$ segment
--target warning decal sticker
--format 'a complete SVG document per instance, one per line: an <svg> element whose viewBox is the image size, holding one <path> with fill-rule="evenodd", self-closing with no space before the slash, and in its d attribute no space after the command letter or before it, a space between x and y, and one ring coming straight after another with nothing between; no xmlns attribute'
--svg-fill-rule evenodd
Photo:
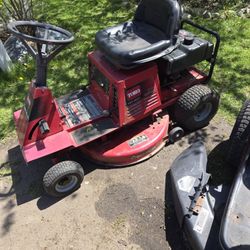
<svg viewBox="0 0 250 250"><path fill-rule="evenodd" d="M201 208L201 209L198 216L194 226L193 230L201 234L202 234L203 231L207 221L209 215L209 211L207 209L203 208Z"/></svg>

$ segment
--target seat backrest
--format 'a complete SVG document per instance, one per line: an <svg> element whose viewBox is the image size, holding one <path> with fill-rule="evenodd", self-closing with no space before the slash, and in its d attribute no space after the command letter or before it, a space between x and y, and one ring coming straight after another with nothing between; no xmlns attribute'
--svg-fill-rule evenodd
<svg viewBox="0 0 250 250"><path fill-rule="evenodd" d="M135 21L139 21L144 22L153 26L163 31L168 39L172 39L174 34L178 31L180 23L181 15L181 10L179 2L176 0L141 0L136 11L134 18Z"/></svg>

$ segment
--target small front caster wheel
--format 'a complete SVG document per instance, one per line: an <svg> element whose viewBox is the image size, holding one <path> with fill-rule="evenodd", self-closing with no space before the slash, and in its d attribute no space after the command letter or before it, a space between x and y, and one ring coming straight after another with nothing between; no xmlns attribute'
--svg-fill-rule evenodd
<svg viewBox="0 0 250 250"><path fill-rule="evenodd" d="M44 189L46 192L48 194L55 197L62 197L67 195L71 193L80 187L84 177L84 172L82 167L79 163L72 161L63 161L56 164L48 170L45 174L43 178L43 183Z"/></svg>
<svg viewBox="0 0 250 250"><path fill-rule="evenodd" d="M168 137L169 137L169 141L170 143L174 143L181 139L184 135L184 131L183 129L179 127L176 127L171 130L170 131Z"/></svg>

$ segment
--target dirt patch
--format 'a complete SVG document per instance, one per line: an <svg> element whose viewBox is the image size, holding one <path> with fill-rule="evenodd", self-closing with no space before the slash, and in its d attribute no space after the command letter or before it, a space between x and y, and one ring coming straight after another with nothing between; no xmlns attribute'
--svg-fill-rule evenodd
<svg viewBox="0 0 250 250"><path fill-rule="evenodd" d="M14 162L15 161L20 160L22 161L22 155L21 158L19 153L16 158L14 154L10 156L9 155L9 150L10 150L15 147L19 147L17 141L16 137L14 136L9 138L8 138L2 141L0 141L0 165L1 167L7 163L8 162L10 162L10 160Z"/></svg>
<svg viewBox="0 0 250 250"><path fill-rule="evenodd" d="M113 225L115 230L120 230L124 225L126 220L129 223L130 227L129 241L140 246L144 249L155 249L155 250L168 248L167 240L163 240L165 236L164 209L164 202L155 198L138 199L135 192L132 187L121 183L119 183L108 187L103 191L95 205L97 213L100 217L107 219Z"/></svg>

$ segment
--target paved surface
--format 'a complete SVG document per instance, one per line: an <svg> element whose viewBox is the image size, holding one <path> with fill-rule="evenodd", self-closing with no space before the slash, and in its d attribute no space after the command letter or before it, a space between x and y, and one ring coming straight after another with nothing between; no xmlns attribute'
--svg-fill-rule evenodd
<svg viewBox="0 0 250 250"><path fill-rule="evenodd" d="M165 249L186 250L182 237L182 233L178 227L174 212L168 172L172 162L182 151L198 138L203 139L209 152L214 149L211 154L215 160L212 170L216 171L220 164L219 158L223 158L225 150L219 145L224 145L223 141L227 140L231 127L217 116L206 129L188 135L176 144L166 147L154 157L145 162L126 168L101 169L96 166L85 162L86 175L81 188L70 196L60 200L47 197L43 192L41 184L42 177L49 165L49 160L36 162L29 166L25 165L15 139L10 140L0 146L0 159L1 163L8 161L10 163L4 163L1 167L11 167L11 173L0 178L0 249L82 249L86 250L93 249L150 249L154 250Z"/></svg>

